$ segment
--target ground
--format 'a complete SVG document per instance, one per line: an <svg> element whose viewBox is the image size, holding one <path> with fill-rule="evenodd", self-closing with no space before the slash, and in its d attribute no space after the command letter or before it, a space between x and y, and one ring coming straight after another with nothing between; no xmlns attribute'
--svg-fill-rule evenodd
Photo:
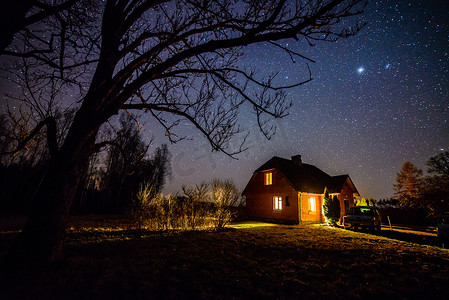
<svg viewBox="0 0 449 300"><path fill-rule="evenodd" d="M126 220L114 221L104 218L76 219L72 220L67 240L65 261L38 274L3 279L0 294L0 299L40 298L45 299L102 299L195 298L318 298L345 299L384 297L401 299L420 298L445 298L449 293L449 251L443 248L393 239L395 230L384 229L382 235L372 235L367 232L356 232L314 224L307 224L291 226L254 222L234 224L225 231L163 232L139 232L127 229ZM6 248L15 233L11 231L3 231L0 236L0 256L4 261ZM424 234L424 239L433 241L431 234Z"/></svg>

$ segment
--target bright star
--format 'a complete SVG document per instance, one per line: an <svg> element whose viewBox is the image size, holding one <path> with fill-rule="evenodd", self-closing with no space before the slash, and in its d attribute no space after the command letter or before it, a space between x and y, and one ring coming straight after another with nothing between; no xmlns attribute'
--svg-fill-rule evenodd
<svg viewBox="0 0 449 300"><path fill-rule="evenodd" d="M358 73L360 74L364 72L365 71L364 67L359 67L357 70Z"/></svg>

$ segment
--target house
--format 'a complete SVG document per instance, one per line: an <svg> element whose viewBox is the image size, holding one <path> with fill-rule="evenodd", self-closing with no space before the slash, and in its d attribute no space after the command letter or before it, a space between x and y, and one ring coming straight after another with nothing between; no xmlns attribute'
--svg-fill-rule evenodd
<svg viewBox="0 0 449 300"><path fill-rule="evenodd" d="M249 218L267 220L285 223L298 223L304 221L324 222L324 217L322 208L324 196L327 190L330 197L337 196L340 201L341 212L340 219L354 204L354 197L359 195L357 190L349 175L331 176L313 165L302 163L301 155L295 155L290 160L274 156L255 171L242 193L246 198L246 212Z"/></svg>

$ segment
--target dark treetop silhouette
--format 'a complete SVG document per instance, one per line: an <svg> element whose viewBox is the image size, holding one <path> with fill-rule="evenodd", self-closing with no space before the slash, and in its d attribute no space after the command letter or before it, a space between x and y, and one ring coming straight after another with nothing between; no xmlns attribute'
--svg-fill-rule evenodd
<svg viewBox="0 0 449 300"><path fill-rule="evenodd" d="M365 8L365 0L265 1L203 1L189 0L167 1L110 0L103 3L96 1L79 1L42 22L37 26L19 32L9 52L30 53L22 62L25 76L21 77L31 96L44 83L58 85L60 91L79 87L79 101L72 103L77 109L73 122L61 143L49 143L51 155L47 171L36 193L31 215L11 253L15 261L45 263L60 259L62 255L65 221L81 177L86 170L89 157L96 149L96 137L100 126L121 110L142 110L152 116L165 128L168 138L172 141L180 140L174 130L180 120L188 120L207 138L214 150L219 150L231 155L244 150L244 144L236 152L229 152L226 147L232 136L243 132L238 122L238 111L245 106L253 108L260 129L268 137L275 132L268 120L285 116L291 104L286 101L284 90L310 81L311 77L291 86L275 86L275 75L261 79L256 74L238 67L239 59L249 44L265 43L283 49L293 59L311 60L278 44L281 39L305 39L310 45L317 41L333 41L356 34L364 24L344 25L343 19L360 14ZM37 127L52 125L52 108L55 92L42 115L42 121ZM30 108L42 105L42 100L37 99ZM48 130L48 134L53 134L54 130Z"/></svg>

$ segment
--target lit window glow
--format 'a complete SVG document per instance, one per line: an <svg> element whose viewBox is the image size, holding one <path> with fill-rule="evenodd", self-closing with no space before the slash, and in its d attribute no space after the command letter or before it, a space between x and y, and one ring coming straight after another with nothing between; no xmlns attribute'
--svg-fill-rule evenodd
<svg viewBox="0 0 449 300"><path fill-rule="evenodd" d="M267 185L272 185L272 174L270 171L269 173L265 173L265 177L264 184Z"/></svg>
<svg viewBox="0 0 449 300"><path fill-rule="evenodd" d="M310 207L310 211L312 212L316 212L316 201L315 197L310 197L309 199Z"/></svg>
<svg viewBox="0 0 449 300"><path fill-rule="evenodd" d="M274 198L274 210L282 210L282 197L276 196Z"/></svg>

